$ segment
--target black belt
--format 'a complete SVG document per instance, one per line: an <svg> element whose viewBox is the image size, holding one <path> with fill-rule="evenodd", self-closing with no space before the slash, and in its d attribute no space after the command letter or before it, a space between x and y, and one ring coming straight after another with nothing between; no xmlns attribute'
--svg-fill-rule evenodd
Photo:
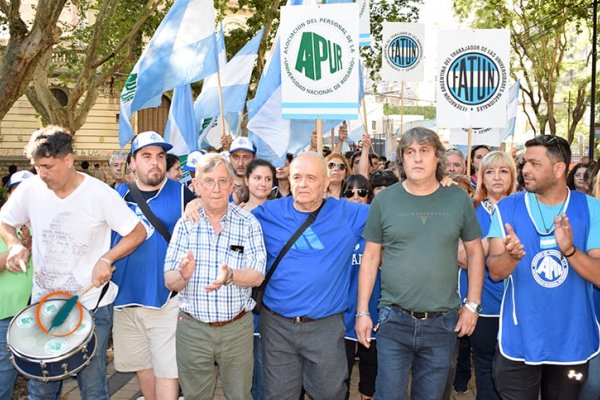
<svg viewBox="0 0 600 400"><path fill-rule="evenodd" d="M422 320L433 318L435 318L443 315L445 313L443 312L438 311L430 312L420 312L407 310L401 307L397 306L403 313L410 315L413 318L417 319Z"/></svg>
<svg viewBox="0 0 600 400"><path fill-rule="evenodd" d="M275 315L281 318L292 321L296 323L304 323L316 321L316 319L312 319L307 317L286 317L275 312L267 306L266 306L263 301L262 306L262 307L274 315Z"/></svg>

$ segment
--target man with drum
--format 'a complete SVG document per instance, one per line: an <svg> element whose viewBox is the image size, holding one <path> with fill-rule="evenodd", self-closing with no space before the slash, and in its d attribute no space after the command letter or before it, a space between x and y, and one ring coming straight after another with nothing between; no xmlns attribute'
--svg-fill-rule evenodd
<svg viewBox="0 0 600 400"><path fill-rule="evenodd" d="M109 399L106 372L106 349L112 321L112 304L117 292L116 286L110 282L112 263L128 254L146 238L146 232L136 215L128 208L117 192L102 182L88 175L77 172L74 167L73 138L65 129L57 126L48 126L33 133L24 151L39 174L24 181L0 211L0 235L10 249L5 266L10 271L20 271L29 258L29 252L16 235L16 227L30 221L33 233L32 259L35 266L33 277L32 301L37 302L46 295L54 291L64 291L75 295L91 282L97 286L79 299L81 303L94 314L96 342L96 354L89 365L79 372L77 377L82 399ZM59 397L62 381L45 383L39 380L29 380L29 395L31 399L55 399ZM110 248L111 229L124 237L115 247Z"/></svg>

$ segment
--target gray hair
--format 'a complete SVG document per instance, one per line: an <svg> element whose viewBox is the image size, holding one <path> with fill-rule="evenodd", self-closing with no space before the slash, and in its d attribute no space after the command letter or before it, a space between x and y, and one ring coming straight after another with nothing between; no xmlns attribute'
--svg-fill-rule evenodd
<svg viewBox="0 0 600 400"><path fill-rule="evenodd" d="M403 165L403 150L410 146L415 142L420 145L430 145L434 148L438 161L436 169L436 178L439 182L444 178L445 174L446 151L437 134L432 130L422 127L416 127L407 131L402 135L397 148L397 166L399 174L403 180L406 179L406 175Z"/></svg>
<svg viewBox="0 0 600 400"><path fill-rule="evenodd" d="M128 152L124 151L114 151L109 160L109 164L111 164L111 165L118 160L121 160L126 161L127 159Z"/></svg>
<svg viewBox="0 0 600 400"><path fill-rule="evenodd" d="M324 157L320 154L316 152L310 151L306 151L300 153L294 157L290 164L290 168L296 163L298 159L305 158L307 158L312 159L317 161L325 176L327 176L327 166ZM339 155L342 157L344 156Z"/></svg>
<svg viewBox="0 0 600 400"><path fill-rule="evenodd" d="M227 168L229 178L232 179L235 177L235 173L231 164L224 156L219 153L208 153L201 156L198 160L196 164L196 174L199 176L207 172L211 171L217 167L222 164Z"/></svg>

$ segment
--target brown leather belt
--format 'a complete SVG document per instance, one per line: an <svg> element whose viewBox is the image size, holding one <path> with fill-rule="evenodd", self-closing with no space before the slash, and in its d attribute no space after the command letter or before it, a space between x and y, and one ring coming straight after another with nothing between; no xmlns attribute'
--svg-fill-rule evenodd
<svg viewBox="0 0 600 400"><path fill-rule="evenodd" d="M246 310L242 310L238 315L231 319L226 321L211 322L207 324L212 327L222 327L230 323L231 323L240 319L247 313Z"/></svg>
<svg viewBox="0 0 600 400"><path fill-rule="evenodd" d="M315 321L317 320L306 317L286 317L279 314L275 312L263 303L262 307L274 315L275 315L281 318L292 321L296 323L305 323Z"/></svg>

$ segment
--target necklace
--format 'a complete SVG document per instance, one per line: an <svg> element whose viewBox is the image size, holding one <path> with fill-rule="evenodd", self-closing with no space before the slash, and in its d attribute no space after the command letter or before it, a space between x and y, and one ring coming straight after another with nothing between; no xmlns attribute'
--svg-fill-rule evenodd
<svg viewBox="0 0 600 400"><path fill-rule="evenodd" d="M542 222L543 226L545 230L544 234L548 234L550 233L554 223L554 219L553 217L551 222L550 227L547 227L543 215L539 201L536 195L534 193L534 197L536 201L537 206ZM560 216L568 198L569 193L567 190L567 195L562 203L560 208L556 216Z"/></svg>

